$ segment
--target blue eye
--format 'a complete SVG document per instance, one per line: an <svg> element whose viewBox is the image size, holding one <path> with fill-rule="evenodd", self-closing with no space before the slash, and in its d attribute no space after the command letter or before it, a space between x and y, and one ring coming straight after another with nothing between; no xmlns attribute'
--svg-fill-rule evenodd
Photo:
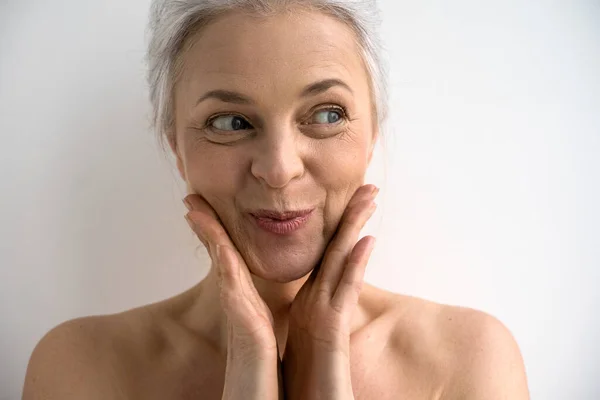
<svg viewBox="0 0 600 400"><path fill-rule="evenodd" d="M233 115L224 115L215 118L210 121L210 126L218 130L229 131L234 131L248 129L253 128L246 120L241 117Z"/></svg>
<svg viewBox="0 0 600 400"><path fill-rule="evenodd" d="M335 109L327 109L318 111L315 115L316 124L334 124L340 121L343 115L342 112Z"/></svg>

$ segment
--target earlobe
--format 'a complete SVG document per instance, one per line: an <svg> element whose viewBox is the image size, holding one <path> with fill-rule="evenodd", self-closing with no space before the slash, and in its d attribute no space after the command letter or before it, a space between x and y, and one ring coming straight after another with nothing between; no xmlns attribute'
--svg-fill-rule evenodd
<svg viewBox="0 0 600 400"><path fill-rule="evenodd" d="M375 133L373 135L373 139L370 145L368 159L368 165L371 162L374 150L374 148L377 142L378 135L376 130Z"/></svg>
<svg viewBox="0 0 600 400"><path fill-rule="evenodd" d="M177 167L181 177L184 181L186 181L186 177L185 170L182 159L178 154L176 154L177 162Z"/></svg>
<svg viewBox="0 0 600 400"><path fill-rule="evenodd" d="M167 131L165 135L167 139L169 146L173 153L177 155L177 146L175 134L171 131Z"/></svg>
<svg viewBox="0 0 600 400"><path fill-rule="evenodd" d="M372 135L372 139L370 145L368 159L368 164L370 164L373 155L374 149L379 137L379 125L378 121L374 118L372 129L373 127Z"/></svg>
<svg viewBox="0 0 600 400"><path fill-rule="evenodd" d="M192 188L189 181L187 179L185 170L182 159L176 152L177 162L177 167L181 177L184 182L186 182L186 186L187 194L194 194L195 192Z"/></svg>
<svg viewBox="0 0 600 400"><path fill-rule="evenodd" d="M176 158L176 162L177 168L182 179L186 182L186 175L182 157L179 153L179 150L177 144L175 135L168 131L167 136L168 142L171 149Z"/></svg>

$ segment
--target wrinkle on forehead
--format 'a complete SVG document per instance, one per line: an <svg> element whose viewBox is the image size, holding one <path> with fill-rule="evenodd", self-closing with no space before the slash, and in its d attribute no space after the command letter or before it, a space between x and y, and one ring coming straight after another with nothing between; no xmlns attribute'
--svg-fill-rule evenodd
<svg viewBox="0 0 600 400"><path fill-rule="evenodd" d="M241 71L249 76L258 75L266 71L287 67L296 70L306 69L315 64L334 64L359 67L362 61L352 30L342 23L325 15L305 13L292 16L291 21L287 15L279 15L275 17L249 20L245 14L236 13L224 16L198 33L193 46L189 47L184 55L184 68L200 73L216 70L227 72ZM298 29L298 21L305 25L305 29ZM234 29L224 29L227 25L234 26Z"/></svg>
<svg viewBox="0 0 600 400"><path fill-rule="evenodd" d="M221 89L239 91L264 105L268 105L297 100L296 96L306 85L325 78L337 78L344 81L353 88L356 97L370 99L370 84L366 67L353 31L342 22L324 14L302 12L294 14L279 14L272 17L253 17L240 13L231 13L220 17L197 33L193 45L188 47L182 57L183 67L175 88L175 108L188 115L198 97L208 90Z"/></svg>

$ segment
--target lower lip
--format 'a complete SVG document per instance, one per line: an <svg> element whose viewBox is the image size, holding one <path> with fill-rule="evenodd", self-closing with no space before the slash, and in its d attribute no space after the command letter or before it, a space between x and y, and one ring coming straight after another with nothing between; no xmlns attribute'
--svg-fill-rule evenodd
<svg viewBox="0 0 600 400"><path fill-rule="evenodd" d="M312 214L312 211L305 215L285 220L279 220L267 218L252 216L257 223L259 227L269 232L276 234L283 235L290 234L302 228L306 223Z"/></svg>

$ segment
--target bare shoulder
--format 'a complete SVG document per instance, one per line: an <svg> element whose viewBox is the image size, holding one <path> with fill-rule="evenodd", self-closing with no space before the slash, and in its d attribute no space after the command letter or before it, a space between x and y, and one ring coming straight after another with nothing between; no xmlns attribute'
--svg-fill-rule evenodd
<svg viewBox="0 0 600 400"><path fill-rule="evenodd" d="M441 332L449 352L454 358L453 368L454 372L448 387L448 399L507 399L522 400L529 399L529 394L523 358L517 343L510 330L497 318L481 311L465 307L441 306L436 323Z"/></svg>
<svg viewBox="0 0 600 400"><path fill-rule="evenodd" d="M516 399L529 399L524 363L518 346L510 330L497 318L484 312L471 308L446 305L410 296L396 295L391 311L394 315L395 325L390 338L390 346L397 354L401 354L406 362L413 367L417 374L429 371L426 375L435 377L438 384L434 392L436 397L442 399Z"/></svg>
<svg viewBox="0 0 600 400"><path fill-rule="evenodd" d="M148 346L156 346L161 335L153 335L148 327L152 325L145 307L117 314L85 317L73 319L60 324L46 333L34 348L28 364L23 392L23 400L46 399L123 399L128 398L128 388L131 377L137 369L137 355L147 351Z"/></svg>
<svg viewBox="0 0 600 400"><path fill-rule="evenodd" d="M222 388L220 374L224 369L220 357L208 341L198 332L190 329L180 318L187 304L186 292L162 301L131 309L120 313L79 318L65 322L51 329L39 342L32 353L27 370L22 400L82 399L93 400L142 398L147 399L160 399L197 398L201 392L216 398L214 393Z"/></svg>
<svg viewBox="0 0 600 400"><path fill-rule="evenodd" d="M46 333L33 350L28 364L23 392L23 400L46 399L71 399L80 398L95 399L106 398L107 394L114 398L125 398L117 396L118 383L104 378L105 374L98 373L103 370L110 370L118 365L115 361L115 353L108 339L115 322L112 318L92 316L74 319L60 324Z"/></svg>

